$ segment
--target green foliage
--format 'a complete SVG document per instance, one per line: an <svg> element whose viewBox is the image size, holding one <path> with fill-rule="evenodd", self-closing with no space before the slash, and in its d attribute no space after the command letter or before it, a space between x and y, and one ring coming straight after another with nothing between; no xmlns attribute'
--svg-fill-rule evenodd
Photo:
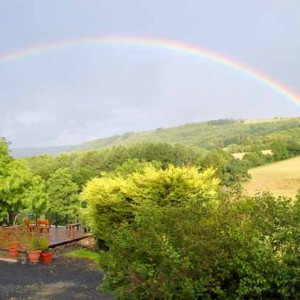
<svg viewBox="0 0 300 300"><path fill-rule="evenodd" d="M290 156L290 154L285 143L281 141L274 141L271 146L271 149L273 153L273 157L275 161L283 160L289 158Z"/></svg>
<svg viewBox="0 0 300 300"><path fill-rule="evenodd" d="M79 190L77 184L72 181L70 172L68 168L63 168L55 171L50 177L46 183L47 187L47 193L49 200L49 211L54 218L56 223L57 223L59 217L70 217L74 219L79 210L80 206L79 196L78 192Z"/></svg>
<svg viewBox="0 0 300 300"><path fill-rule="evenodd" d="M273 157L269 155L265 155L259 150L257 151L251 152L244 155L243 160L244 164L249 168L260 166L273 161Z"/></svg>
<svg viewBox="0 0 300 300"><path fill-rule="evenodd" d="M281 139L293 136L292 140L300 141L299 118L273 118L275 119L253 121L233 120L216 120L205 122L188 124L166 129L161 128L158 130L125 134L120 136L96 140L74 147L73 150L85 150L124 145L129 145L149 143L168 143L174 145L179 143L186 146L195 147L201 147L207 149L222 148L232 144L248 146L259 144L265 149L263 145L267 144L268 140ZM241 152L249 151L248 149Z"/></svg>
<svg viewBox="0 0 300 300"><path fill-rule="evenodd" d="M79 186L83 186L88 180L92 178L100 175L100 172L106 170L107 151L89 151L82 153L72 153L69 158L70 162L69 165L72 176L72 180L78 184Z"/></svg>
<svg viewBox="0 0 300 300"><path fill-rule="evenodd" d="M26 209L32 209L36 212L40 212L47 206L45 194L43 188L43 183L40 178L34 175L29 169L25 162L13 160L8 160L6 164L1 168L0 183L0 221L8 214L20 212Z"/></svg>
<svg viewBox="0 0 300 300"><path fill-rule="evenodd" d="M287 143L295 143L299 145L300 141L300 127L299 129L300 118L272 118L274 119L256 120L238 120L224 119L183 125L171 128L159 128L153 131L141 132L131 132L106 138L95 140L72 147L65 147L56 149L56 154L60 151L81 151L94 150L102 148L124 146L130 146L138 144L149 144L167 143L172 145L181 144L191 148L198 147L207 149L211 149L228 147L234 152L249 152L253 150L258 150L269 149L271 143L275 140L281 140ZM48 153L53 153L53 149L50 148ZM299 154L299 146L297 150ZM47 152L47 149L42 150Z"/></svg>
<svg viewBox="0 0 300 300"><path fill-rule="evenodd" d="M126 177L105 178L95 179L88 183L83 195L88 202L92 227L97 233L97 237L102 238L106 241L109 250L100 252L100 265L105 274L103 287L113 293L119 299L295 299L299 297L300 273L299 249L300 201L294 203L288 199L274 197L268 194L258 195L252 198L244 197L237 190L224 194L218 193L217 183L213 178L213 172L209 170L201 174L194 168L179 168L171 167L164 170L156 170L152 168L146 168L140 173L134 173Z"/></svg>
<svg viewBox="0 0 300 300"><path fill-rule="evenodd" d="M213 178L214 173L212 170L208 170L203 173L198 173L197 169L192 167L178 168L171 166L164 170L162 169L158 170L151 166L146 166L141 173L134 173L129 175L125 178L120 175L112 178L110 177L96 178L90 181L85 188L82 194L82 198L88 202L88 209L91 226L96 237L103 240L109 245L112 238L112 230L120 226L125 222L130 222L134 216L134 212L139 210L144 203L150 202L154 205L161 206L174 205L179 206L185 201L191 201L201 194L203 204L213 198L216 192L218 181Z"/></svg>
<svg viewBox="0 0 300 300"><path fill-rule="evenodd" d="M31 251L38 250L47 250L49 247L49 242L46 238L42 236L38 236L32 235L29 240L29 250L33 250Z"/></svg>
<svg viewBox="0 0 300 300"><path fill-rule="evenodd" d="M160 169L162 165L161 163L156 161L146 162L141 162L137 159L129 159L122 164L116 167L116 168L111 174L113 175L111 176L120 175L124 177L125 177L133 173L140 172L141 172L147 167L153 167L156 169Z"/></svg>
<svg viewBox="0 0 300 300"><path fill-rule="evenodd" d="M26 159L24 159L28 164L30 166L31 170L35 172L35 174L40 176L42 179L47 180L50 176L55 170L55 161L54 157L47 155L39 155L41 156L37 156Z"/></svg>
<svg viewBox="0 0 300 300"><path fill-rule="evenodd" d="M247 164L243 161L236 159L230 154L220 149L216 149L211 151L204 157L199 159L198 163L203 169L210 168L214 168L216 171L216 175L221 181L222 185L229 186L234 185L246 180L249 179L248 168Z"/></svg>
<svg viewBox="0 0 300 300"><path fill-rule="evenodd" d="M24 203L26 208L25 211L33 212L35 216L38 216L42 214L48 210L48 196L46 192L46 186L44 181L38 176L34 176L32 177L31 178L31 185L27 187L24 193L25 195L23 199L23 203Z"/></svg>
<svg viewBox="0 0 300 300"><path fill-rule="evenodd" d="M198 158L202 151L198 149L194 149L182 146L183 145L172 145L164 143L149 143L145 144L139 144L128 147L121 146L105 149L82 152L73 152L69 154L61 154L55 157L51 157L47 155L43 155L26 159L33 172L37 175L41 176L44 180L48 180L53 173L60 168L69 168L72 180L81 188L91 178L100 176L100 172L112 172L119 168L122 164L131 160L138 161L142 163L147 162L153 163L155 161L164 168L171 164L178 166L182 166L188 164L193 164Z"/></svg>
<svg viewBox="0 0 300 300"><path fill-rule="evenodd" d="M3 172L3 168L11 161L11 157L9 155L8 148L8 144L5 139L4 139L0 137L0 174Z"/></svg>

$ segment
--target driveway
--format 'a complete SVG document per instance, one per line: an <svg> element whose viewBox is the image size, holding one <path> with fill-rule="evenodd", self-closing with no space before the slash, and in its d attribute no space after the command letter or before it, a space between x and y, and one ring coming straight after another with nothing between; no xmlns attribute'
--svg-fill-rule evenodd
<svg viewBox="0 0 300 300"><path fill-rule="evenodd" d="M55 300L82 299L113 299L113 297L100 292L99 288L101 284L102 274L97 268L94 262L70 258L63 256L58 256L50 265L40 264L35 265L29 264L12 263L0 261L0 300L11 300L20 299L24 300L29 299L51 299Z"/></svg>

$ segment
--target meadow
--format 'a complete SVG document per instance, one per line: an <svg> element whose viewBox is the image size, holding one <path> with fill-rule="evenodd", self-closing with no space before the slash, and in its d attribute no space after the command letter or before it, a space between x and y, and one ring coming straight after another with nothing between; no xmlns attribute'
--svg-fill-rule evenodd
<svg viewBox="0 0 300 300"><path fill-rule="evenodd" d="M249 172L252 178L250 181L245 184L245 189L248 194L253 195L258 191L267 190L273 193L277 196L295 197L300 187L300 156L278 162L276 162L266 165L250 169Z"/></svg>

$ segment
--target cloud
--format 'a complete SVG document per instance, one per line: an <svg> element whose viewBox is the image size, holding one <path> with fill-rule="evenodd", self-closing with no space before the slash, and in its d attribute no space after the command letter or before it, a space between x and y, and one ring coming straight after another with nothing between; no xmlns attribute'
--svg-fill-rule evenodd
<svg viewBox="0 0 300 300"><path fill-rule="evenodd" d="M55 117L51 112L43 111L25 111L21 112L13 118L12 119L17 126L23 127L40 126L41 124L45 124L54 123L55 121Z"/></svg>

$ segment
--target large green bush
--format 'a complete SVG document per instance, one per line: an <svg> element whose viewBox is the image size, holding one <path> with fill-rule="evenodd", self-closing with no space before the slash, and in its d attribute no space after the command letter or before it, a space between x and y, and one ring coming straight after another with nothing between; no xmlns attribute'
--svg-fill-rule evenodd
<svg viewBox="0 0 300 300"><path fill-rule="evenodd" d="M239 194L217 194L217 183L212 177L214 173L210 170L199 174L195 168L171 168L164 170L146 169L142 172L125 177L93 179L83 192L89 204L89 215L97 235L105 240L110 250L101 252L100 266L105 273L104 287L120 299L298 299L300 290L299 231L299 199L295 204L288 199L276 198L266 193L253 198L243 197Z"/></svg>
<svg viewBox="0 0 300 300"><path fill-rule="evenodd" d="M149 164L145 164L144 169L129 175L125 177L120 173L114 177L110 174L101 178L96 178L90 181L85 188L82 194L82 198L88 202L88 217L95 235L106 242L108 246L114 240L112 234L113 230L127 223L134 222L135 212L139 211L144 205L149 204L160 206L170 206L181 207L186 202L194 200L200 201L204 206L215 197L218 184L218 180L214 178L214 173L211 169L199 174L197 169L193 167L176 168L172 166L164 170L156 168Z"/></svg>

